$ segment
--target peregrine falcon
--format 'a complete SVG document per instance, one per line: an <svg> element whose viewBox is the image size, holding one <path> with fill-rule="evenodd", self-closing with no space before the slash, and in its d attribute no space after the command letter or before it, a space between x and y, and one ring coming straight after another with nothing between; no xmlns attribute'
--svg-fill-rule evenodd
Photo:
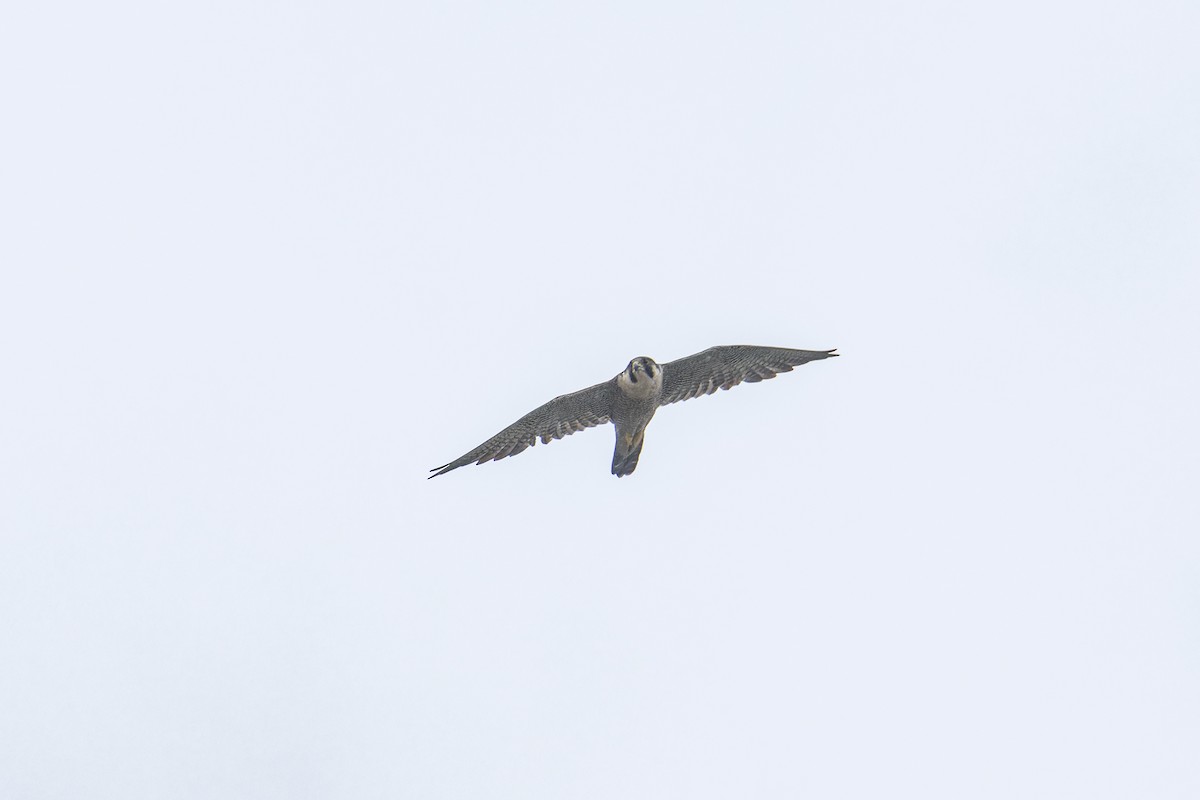
<svg viewBox="0 0 1200 800"><path fill-rule="evenodd" d="M758 346L734 345L713 347L696 354L660 365L648 357L635 357L622 372L609 380L574 393L559 396L526 415L462 457L432 470L431 479L471 463L481 464L517 454L536 444L538 438L544 444L590 427L612 422L616 430L616 442L611 472L619 478L635 471L644 441L644 432L659 406L714 393L718 388L727 390L743 382L758 382L812 361L838 356L833 350L813 351Z"/></svg>

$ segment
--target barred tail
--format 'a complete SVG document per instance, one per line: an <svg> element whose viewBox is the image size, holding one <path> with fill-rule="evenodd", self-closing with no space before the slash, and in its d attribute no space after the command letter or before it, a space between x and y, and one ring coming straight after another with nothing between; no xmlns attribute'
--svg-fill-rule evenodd
<svg viewBox="0 0 1200 800"><path fill-rule="evenodd" d="M644 428L635 434L625 434L618 429L611 473L620 478L632 473L636 468L644 440Z"/></svg>

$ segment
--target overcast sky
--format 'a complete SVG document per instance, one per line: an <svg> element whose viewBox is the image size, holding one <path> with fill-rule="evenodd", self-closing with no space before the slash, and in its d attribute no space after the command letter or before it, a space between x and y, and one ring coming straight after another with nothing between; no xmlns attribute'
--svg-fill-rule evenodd
<svg viewBox="0 0 1200 800"><path fill-rule="evenodd" d="M0 755L0 797L20 799L599 798L1200 798L1200 371L1200 8L1194 2L820 3L117 3L14 4L0 29ZM843 357L660 411L631 478L611 477L611 426L426 482L427 470L459 456L547 399L612 377L636 354L668 361L719 343L839 349Z"/></svg>

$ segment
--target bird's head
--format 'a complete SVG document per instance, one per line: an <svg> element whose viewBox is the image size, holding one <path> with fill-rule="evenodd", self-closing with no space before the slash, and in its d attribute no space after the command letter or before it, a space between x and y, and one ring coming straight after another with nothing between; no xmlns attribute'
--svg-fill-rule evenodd
<svg viewBox="0 0 1200 800"><path fill-rule="evenodd" d="M635 396L649 396L662 386L662 367L651 358L645 356L633 358L618 378L622 388L627 394Z"/></svg>
<svg viewBox="0 0 1200 800"><path fill-rule="evenodd" d="M651 358L642 356L631 360L625 371L631 383L636 383L643 377L653 380L659 372L660 368L658 364Z"/></svg>

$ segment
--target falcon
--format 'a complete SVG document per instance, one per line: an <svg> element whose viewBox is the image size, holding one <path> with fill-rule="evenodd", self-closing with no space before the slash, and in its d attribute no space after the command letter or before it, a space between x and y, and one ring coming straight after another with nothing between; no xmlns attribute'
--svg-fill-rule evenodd
<svg viewBox="0 0 1200 800"><path fill-rule="evenodd" d="M529 413L461 457L432 470L431 479L468 464L481 464L519 454L539 441L545 444L588 428L612 422L615 427L616 441L611 473L619 478L635 471L644 442L645 429L660 406L712 394L719 389L727 390L743 382L756 383L809 362L838 356L834 350L815 351L744 345L714 347L662 365L645 356L632 359L623 371L610 380L573 393L559 396Z"/></svg>

